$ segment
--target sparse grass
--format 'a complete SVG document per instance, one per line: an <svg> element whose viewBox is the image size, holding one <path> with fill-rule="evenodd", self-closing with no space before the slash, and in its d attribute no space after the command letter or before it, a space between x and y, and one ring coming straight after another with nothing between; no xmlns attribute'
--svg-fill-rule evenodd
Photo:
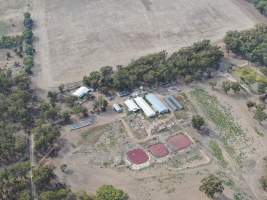
<svg viewBox="0 0 267 200"><path fill-rule="evenodd" d="M8 26L4 21L0 20L0 37L2 37L2 36L7 34L8 32Z"/></svg>
<svg viewBox="0 0 267 200"><path fill-rule="evenodd" d="M187 111L182 110L174 112L174 114L176 118L176 119L180 120L181 119L187 119L188 117L187 113L185 112Z"/></svg>
<svg viewBox="0 0 267 200"><path fill-rule="evenodd" d="M90 145L95 145L95 146L97 149L107 151L117 145L118 137L123 137L123 134L124 130L122 127L124 126L120 123L122 122L115 122L113 123L104 125L93 128L83 133L82 134L83 142Z"/></svg>
<svg viewBox="0 0 267 200"><path fill-rule="evenodd" d="M92 129L90 129L82 133L82 138L84 139L83 141L90 144L95 144L98 140L104 133L104 130L106 125L102 126L96 127Z"/></svg>
<svg viewBox="0 0 267 200"><path fill-rule="evenodd" d="M210 141L209 145L211 149L213 154L218 161L224 166L228 164L227 163L224 158L223 155L222 151L220 147L216 141L212 140L213 141Z"/></svg>
<svg viewBox="0 0 267 200"><path fill-rule="evenodd" d="M264 137L264 133L260 131L255 127L254 129L257 134L262 137Z"/></svg>
<svg viewBox="0 0 267 200"><path fill-rule="evenodd" d="M179 153L178 153L172 157L172 159L168 162L169 166L176 168L180 168L185 166L185 165L189 163L193 163L195 161L203 159L202 154L201 156L201 152L195 149L187 152Z"/></svg>

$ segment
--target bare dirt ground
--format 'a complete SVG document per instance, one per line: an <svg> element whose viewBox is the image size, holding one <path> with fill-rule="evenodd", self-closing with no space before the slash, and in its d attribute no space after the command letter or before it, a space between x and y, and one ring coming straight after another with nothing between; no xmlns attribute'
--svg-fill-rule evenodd
<svg viewBox="0 0 267 200"><path fill-rule="evenodd" d="M59 0L33 0L33 17L38 26L35 33L38 38L36 43L37 51L35 72L36 74L35 81L38 87L45 89L50 89L57 86L62 83L66 83L78 81L85 75L105 65L110 65L127 64L132 60L146 54L166 50L170 52L174 51L183 46L186 46L202 39L210 39L213 41L221 40L226 31L246 29L263 20L256 10L246 2L242 0L167 0L163 1L159 0L139 0L135 1L127 0L67 0L63 1Z"/></svg>
<svg viewBox="0 0 267 200"><path fill-rule="evenodd" d="M26 10L27 12L27 0L0 0L0 36L6 34L14 34L14 35L21 32L23 29L23 22L22 24L23 19L23 15Z"/></svg>
<svg viewBox="0 0 267 200"><path fill-rule="evenodd" d="M119 138L107 139L113 134L110 132L105 130L102 134L107 135L103 137L96 134L100 134L101 128L96 130L89 128L86 133L86 137L82 137L84 130L72 132L67 131L61 136L67 140L67 141L57 158L52 161L57 166L56 172L60 179L61 180L71 186L74 191L84 190L94 194L97 188L104 184L111 184L126 191L130 196L132 200L139 200L162 199L171 200L178 196L182 199L186 200L197 199L205 200L208 198L198 190L200 180L209 173L214 172L219 169L212 165L205 165L205 167L201 167L177 171L176 167L178 163L157 164L150 168L135 172L124 167L113 167L107 163L106 165L98 165L104 155L108 158L114 156L114 151L118 153L123 150L122 145L128 145L132 142L131 138L127 138L126 130L116 131L114 136ZM67 164L70 173L63 173L58 166L63 164ZM106 126L111 127L116 127L119 122L118 121ZM190 156L190 150L186 155L186 156ZM102 154L107 150L109 153ZM92 150L92 148L96 148L96 150ZM97 159L94 155L98 155ZM183 154L181 154L181 159Z"/></svg>

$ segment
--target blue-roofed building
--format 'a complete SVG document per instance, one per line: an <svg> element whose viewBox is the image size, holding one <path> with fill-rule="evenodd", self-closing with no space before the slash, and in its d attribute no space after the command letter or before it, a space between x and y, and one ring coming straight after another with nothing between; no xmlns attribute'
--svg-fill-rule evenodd
<svg viewBox="0 0 267 200"><path fill-rule="evenodd" d="M145 96L146 100L150 103L153 109L157 112L161 114L169 112L168 108L164 105L158 97L151 93L149 94L148 94Z"/></svg>

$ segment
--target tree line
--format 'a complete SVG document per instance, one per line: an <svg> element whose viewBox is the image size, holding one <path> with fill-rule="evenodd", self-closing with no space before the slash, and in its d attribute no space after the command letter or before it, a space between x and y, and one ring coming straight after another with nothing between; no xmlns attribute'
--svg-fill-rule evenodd
<svg viewBox="0 0 267 200"><path fill-rule="evenodd" d="M36 166L33 170L33 181L36 186L37 192L40 200L127 200L128 196L125 192L110 185L104 185L98 189L95 195L89 195L85 192L79 192L75 193L70 190L65 184L61 184L57 179L55 173L54 175L53 169L45 166ZM28 200L32 199L31 194L31 189L30 174L29 172L31 167L29 162L21 162L7 168L0 172L0 200Z"/></svg>
<svg viewBox="0 0 267 200"><path fill-rule="evenodd" d="M267 16L267 0L248 0L253 3L258 10L264 15Z"/></svg>
<svg viewBox="0 0 267 200"><path fill-rule="evenodd" d="M246 59L252 62L267 66L267 25L258 25L254 28L249 30L241 31L231 31L227 33L224 39L225 44L228 51L231 51L236 54L241 56Z"/></svg>
<svg viewBox="0 0 267 200"><path fill-rule="evenodd" d="M191 46L179 50L168 57L167 52L163 51L145 56L133 61L126 66L117 66L117 70L113 72L113 68L109 66L102 67L99 71L92 72L83 78L83 83L95 89L99 89L103 91L109 91L109 89L126 90L130 90L139 86L145 85L150 86L158 85L162 83L167 83L176 80L178 76L182 78L187 82L204 79L210 77L212 72L218 69L220 61L223 56L223 52L216 46L211 45L210 40L203 40L203 41L195 43Z"/></svg>

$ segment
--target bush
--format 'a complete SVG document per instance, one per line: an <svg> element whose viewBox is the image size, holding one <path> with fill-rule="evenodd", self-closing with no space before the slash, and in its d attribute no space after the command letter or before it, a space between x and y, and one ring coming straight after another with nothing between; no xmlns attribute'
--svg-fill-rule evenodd
<svg viewBox="0 0 267 200"><path fill-rule="evenodd" d="M128 195L121 190L115 188L111 185L104 185L97 190L95 200L126 200L128 199Z"/></svg>
<svg viewBox="0 0 267 200"><path fill-rule="evenodd" d="M192 126L196 129L200 130L203 125L205 124L205 122L204 118L198 115L194 116L193 115L192 122Z"/></svg>

